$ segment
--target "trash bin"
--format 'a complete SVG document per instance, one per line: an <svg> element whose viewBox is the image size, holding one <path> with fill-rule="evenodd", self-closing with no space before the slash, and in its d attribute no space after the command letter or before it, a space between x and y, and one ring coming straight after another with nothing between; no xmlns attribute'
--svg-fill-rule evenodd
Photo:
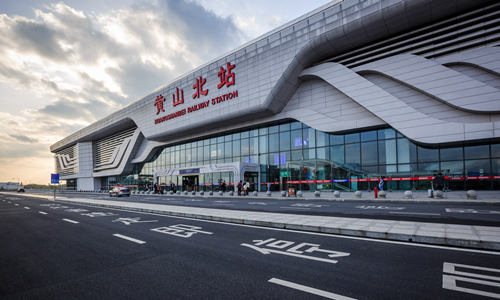
<svg viewBox="0 0 500 300"><path fill-rule="evenodd" d="M296 188L289 188L288 194L290 195L288 196L296 196L295 189Z"/></svg>

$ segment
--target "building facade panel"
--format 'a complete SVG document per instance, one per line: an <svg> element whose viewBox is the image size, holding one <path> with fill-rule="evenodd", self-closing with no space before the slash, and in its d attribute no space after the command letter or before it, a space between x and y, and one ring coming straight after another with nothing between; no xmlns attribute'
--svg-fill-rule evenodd
<svg viewBox="0 0 500 300"><path fill-rule="evenodd" d="M94 169L85 187L125 183L143 187L155 181L165 184L171 180L183 186L193 183L190 178L156 176L164 170L236 162L259 165L259 172L240 176L252 182L255 189L293 185L306 189L356 189L369 187L371 177L417 178L397 181L393 188L423 188L433 173L443 171L453 177L451 188L498 188L497 159L492 155L500 137L500 77L499 73L500 55L497 39L499 4L494 1L377 1L346 1L330 3L174 80L124 108L52 145L51 149L57 156L74 145L93 145L90 155ZM439 155L457 149L465 153L473 146L488 147L488 155L480 159L463 157L448 161ZM196 178L196 189L217 184L217 179L239 179L222 171ZM82 177L76 172L71 173L74 178Z"/></svg>

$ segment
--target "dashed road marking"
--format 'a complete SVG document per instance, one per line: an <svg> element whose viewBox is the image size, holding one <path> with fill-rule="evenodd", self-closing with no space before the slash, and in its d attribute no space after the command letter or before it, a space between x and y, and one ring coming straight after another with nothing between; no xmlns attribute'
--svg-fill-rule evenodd
<svg viewBox="0 0 500 300"><path fill-rule="evenodd" d="M352 298L336 294L322 290L299 284L279 279L275 278L271 278L268 282L276 284L290 288L298 290L323 297L330 299L343 300L357 300L354 298Z"/></svg>
<svg viewBox="0 0 500 300"><path fill-rule="evenodd" d="M23 207L26 209L30 209L30 207Z"/></svg>
<svg viewBox="0 0 500 300"><path fill-rule="evenodd" d="M340 235L328 233L302 231L298 230L266 227L245 224L229 223L220 221L196 219L189 217L167 215L159 213L149 212L143 212L131 209L121 208L115 208L101 207L85 203L71 203L80 206L116 211L121 211L129 213L141 214L158 216L166 218L170 218L188 220L199 222L220 224L228 226L233 226L246 227L270 231L275 231L290 232L308 235L320 236L344 239L359 240L377 243L403 245L411 247L429 248L472 253L479 253L500 256L500 251L494 251L466 248L460 248L449 246L423 244L419 244L411 242L396 241L361 237Z"/></svg>
<svg viewBox="0 0 500 300"><path fill-rule="evenodd" d="M47 213L42 211L39 211L40 214L47 215Z"/></svg>
<svg viewBox="0 0 500 300"><path fill-rule="evenodd" d="M279 207L285 209L289 209L304 210L309 210L312 208L302 207Z"/></svg>
<svg viewBox="0 0 500 300"><path fill-rule="evenodd" d="M146 242L133 238L123 235L119 234L113 234L113 236L127 240L140 244L145 244Z"/></svg>
<svg viewBox="0 0 500 300"><path fill-rule="evenodd" d="M389 211L389 213L394 214L398 214L415 215L432 215L439 216L442 214L436 213L427 213L411 212L403 212Z"/></svg>
<svg viewBox="0 0 500 300"><path fill-rule="evenodd" d="M16 203L13 205L18 206L20 205Z"/></svg>
<svg viewBox="0 0 500 300"><path fill-rule="evenodd" d="M61 220L72 223L77 224L80 222L72 220L64 218Z"/></svg>

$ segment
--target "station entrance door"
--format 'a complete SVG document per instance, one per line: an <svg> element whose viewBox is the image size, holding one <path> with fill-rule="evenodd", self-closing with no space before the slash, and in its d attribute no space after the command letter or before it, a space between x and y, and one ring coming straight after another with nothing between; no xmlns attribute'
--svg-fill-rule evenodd
<svg viewBox="0 0 500 300"><path fill-rule="evenodd" d="M258 185L258 172L250 172L246 171L245 173L244 171L244 180L250 183L250 191L254 191L258 190L259 186Z"/></svg>
<svg viewBox="0 0 500 300"><path fill-rule="evenodd" d="M198 190L199 180L199 176L197 175L189 175L187 176L182 176L182 187L183 191L189 191Z"/></svg>

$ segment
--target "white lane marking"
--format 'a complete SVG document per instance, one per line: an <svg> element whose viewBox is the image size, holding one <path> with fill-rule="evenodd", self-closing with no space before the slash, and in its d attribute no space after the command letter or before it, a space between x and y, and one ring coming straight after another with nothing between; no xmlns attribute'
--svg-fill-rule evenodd
<svg viewBox="0 0 500 300"><path fill-rule="evenodd" d="M448 213L462 213L481 214L500 214L500 211L486 210L467 209L463 208L447 208L444 210Z"/></svg>
<svg viewBox="0 0 500 300"><path fill-rule="evenodd" d="M40 214L47 215L47 213L42 211L39 211Z"/></svg>
<svg viewBox="0 0 500 300"><path fill-rule="evenodd" d="M312 208L298 207L281 207L279 208L289 209L304 210L309 210Z"/></svg>
<svg viewBox="0 0 500 300"><path fill-rule="evenodd" d="M30 209L30 207L23 207L26 209Z"/></svg>
<svg viewBox="0 0 500 300"><path fill-rule="evenodd" d="M140 244L145 244L146 242L133 238L123 235L119 234L113 234L113 236L121 238L127 240Z"/></svg>
<svg viewBox="0 0 500 300"><path fill-rule="evenodd" d="M399 214L414 215L434 215L439 216L442 214L436 213L426 213L410 212L400 212L390 211L389 213L395 214Z"/></svg>
<svg viewBox="0 0 500 300"><path fill-rule="evenodd" d="M299 284L279 279L275 278L271 278L271 279L267 281L269 282L287 287L305 292L323 297L330 299L343 300L357 300L354 298L352 298L340 295L325 291L314 288Z"/></svg>
<svg viewBox="0 0 500 300"><path fill-rule="evenodd" d="M18 206L20 205L16 203L16 204L13 205Z"/></svg>
<svg viewBox="0 0 500 300"><path fill-rule="evenodd" d="M498 290L500 287L500 277L489 275L491 274L500 275L500 270L496 269L476 266L459 264L444 262L443 267L442 288L461 292L500 299L500 294L491 292L494 290ZM457 282L465 282L474 283L474 289L470 287L457 286ZM457 267L464 271L457 271L456 267ZM488 287L493 287L496 289L486 288ZM483 274L485 271L488 275ZM490 291L480 290L485 289Z"/></svg>
<svg viewBox="0 0 500 300"><path fill-rule="evenodd" d="M357 206L354 208L365 209L365 210L372 209L389 210L403 210L406 208L404 207L399 207L385 206L367 205L359 205L361 206Z"/></svg>
<svg viewBox="0 0 500 300"><path fill-rule="evenodd" d="M77 224L80 222L72 220L64 218L61 220L72 223Z"/></svg>
<svg viewBox="0 0 500 300"><path fill-rule="evenodd" d="M311 232L289 229L285 229L242 224L222 222L221 221L205 220L185 217L168 215L148 212L142 212L134 210L111 208L96 206L79 203L73 203L71 204L82 206L95 208L112 210L140 214L159 216L167 218L174 218L194 221L220 224L225 225L246 227L267 230L298 233L303 234L348 239L358 240L381 243L403 245L414 247L418 247L440 249L454 251L476 253L495 255L500 255L500 251L493 251L472 249L460 248L445 246L425 244L419 244L399 241L385 240L372 238L368 238L352 236L348 236L325 233Z"/></svg>

